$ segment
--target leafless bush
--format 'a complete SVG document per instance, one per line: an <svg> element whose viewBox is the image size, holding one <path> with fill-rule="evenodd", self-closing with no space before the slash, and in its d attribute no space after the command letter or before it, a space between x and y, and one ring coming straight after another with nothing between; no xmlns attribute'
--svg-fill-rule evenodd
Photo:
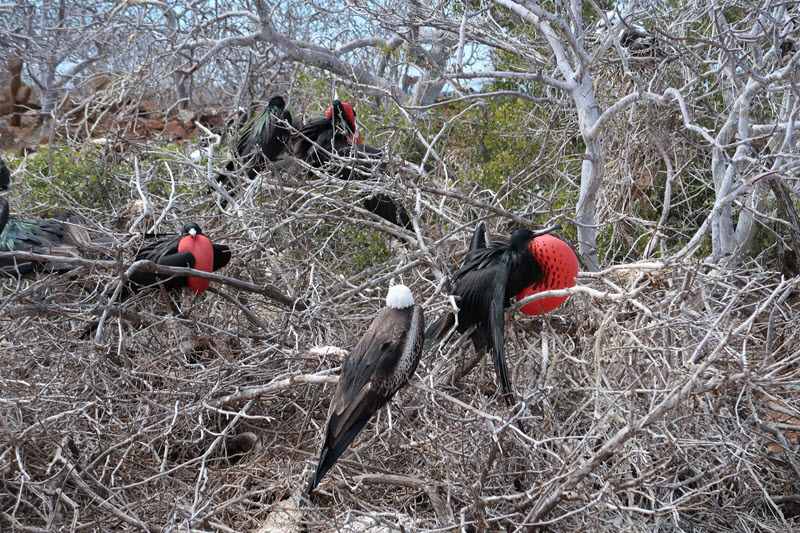
<svg viewBox="0 0 800 533"><path fill-rule="evenodd" d="M797 432L800 427L795 278L787 280L753 262L733 272L689 259L618 265L583 277L570 301L552 316L539 320L508 312L509 365L521 403L508 411L495 390L490 360L477 360L465 344L423 361L415 380L366 430L322 484L310 509L296 511L297 498L318 455L321 431L341 360L379 309L389 283L404 281L428 308L428 321L446 306L443 281L458 263L476 218L487 217L492 234L504 235L520 217L503 211L488 192L437 188L442 176L415 176L413 166L399 160L383 184L403 196L420 233L402 231L361 209L361 197L372 182L345 182L315 171L295 176L266 172L220 213L209 192L208 170L173 152L122 154L131 174L115 177L154 214L140 231L167 212L157 231L175 231L187 220L197 220L213 241L230 244L235 257L222 275L262 287L269 285L287 298L224 280L202 296L145 291L125 301L106 305L141 240L113 230L117 218L73 205L92 220L95 235L116 238L109 260L90 261L73 274L3 281L0 345L2 423L0 517L8 530L41 531L56 529L234 531L277 528L281 518L319 530L600 530L788 530L796 523L800 498ZM99 337L80 337L105 314ZM527 213L543 210L532 196ZM324 345L344 350L311 350Z"/></svg>

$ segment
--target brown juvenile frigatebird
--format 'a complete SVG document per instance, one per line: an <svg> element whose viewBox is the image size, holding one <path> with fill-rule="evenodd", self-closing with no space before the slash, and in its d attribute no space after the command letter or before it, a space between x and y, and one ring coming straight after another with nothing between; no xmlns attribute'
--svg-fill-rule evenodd
<svg viewBox="0 0 800 533"><path fill-rule="evenodd" d="M457 331L462 334L471 330L470 337L477 353L488 347L493 357L496 375L508 406L515 404L505 358L504 310L510 306L511 298L533 284L538 292L564 286L553 286L549 281L569 276L556 275L573 261L577 262L571 248L556 246L540 245L539 240L559 227L555 226L534 232L528 229L518 229L511 234L510 244L494 243L487 245L483 226L479 224L474 233L463 265L452 277L453 288L451 294L458 298ZM443 339L456 322L456 313L448 312L431 324L425 333L426 349L430 349Z"/></svg>
<svg viewBox="0 0 800 533"><path fill-rule="evenodd" d="M213 272L227 265L231 258L231 250L227 245L213 244L203 233L199 225L193 222L189 222L184 226L180 235L150 244L142 248L136 256L136 260L148 260L164 266L187 267L207 272ZM177 276L170 277L164 274L136 271L130 276L131 287L134 291L144 287L152 286L160 282L168 289L186 287L197 293L205 291L209 285L209 281L193 277Z"/></svg>
<svg viewBox="0 0 800 533"><path fill-rule="evenodd" d="M315 471L311 477L305 494L309 495L375 413L383 407L408 381L415 371L422 352L424 321L421 305L416 305L410 289L404 285L396 285L390 288L386 300L386 306L373 320L365 334L345 360L337 387L330 405L321 455Z"/></svg>
<svg viewBox="0 0 800 533"><path fill-rule="evenodd" d="M355 110L348 103L335 100L326 112L326 117L307 123L293 139L293 152L296 157L305 161L314 167L323 167L329 164L335 177L345 180L365 180L374 178L376 174L385 172L387 167L381 150L363 143L361 135L357 130ZM406 228L411 228L410 219L405 209L390 196L382 193L375 193L363 199L362 204L367 210L396 225ZM338 156L339 160L335 160L333 156Z"/></svg>

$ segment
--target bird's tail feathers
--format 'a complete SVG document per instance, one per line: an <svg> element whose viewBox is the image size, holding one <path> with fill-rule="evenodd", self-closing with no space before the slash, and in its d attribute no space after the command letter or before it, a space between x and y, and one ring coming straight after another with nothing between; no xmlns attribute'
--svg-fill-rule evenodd
<svg viewBox="0 0 800 533"><path fill-rule="evenodd" d="M512 407L516 402L512 389L504 354L493 348L489 351L491 351L498 380L500 384L505 401L508 407Z"/></svg>
<svg viewBox="0 0 800 533"><path fill-rule="evenodd" d="M317 466L314 473L310 479L305 494L310 495L325 475L333 466L369 420L369 416L363 420L355 422L353 426L346 431L338 442L331 448L326 447L324 448Z"/></svg>

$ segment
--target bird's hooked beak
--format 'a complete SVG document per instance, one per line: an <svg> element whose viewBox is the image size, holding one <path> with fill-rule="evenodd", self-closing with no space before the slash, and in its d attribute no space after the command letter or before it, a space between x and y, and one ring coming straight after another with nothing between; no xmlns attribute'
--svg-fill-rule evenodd
<svg viewBox="0 0 800 533"><path fill-rule="evenodd" d="M554 231L562 229L560 225L557 224L534 232L533 233L533 238L548 234Z"/></svg>
<svg viewBox="0 0 800 533"><path fill-rule="evenodd" d="M189 231L189 235L194 239L196 238L197 232L195 228L191 228Z"/></svg>

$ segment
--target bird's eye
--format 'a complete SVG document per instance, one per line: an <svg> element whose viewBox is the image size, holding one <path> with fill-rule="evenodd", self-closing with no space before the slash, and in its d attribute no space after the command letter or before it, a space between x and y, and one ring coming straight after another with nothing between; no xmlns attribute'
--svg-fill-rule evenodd
<svg viewBox="0 0 800 533"><path fill-rule="evenodd" d="M385 342L381 345L380 349L381 351L386 352L390 350L392 346L391 342Z"/></svg>

